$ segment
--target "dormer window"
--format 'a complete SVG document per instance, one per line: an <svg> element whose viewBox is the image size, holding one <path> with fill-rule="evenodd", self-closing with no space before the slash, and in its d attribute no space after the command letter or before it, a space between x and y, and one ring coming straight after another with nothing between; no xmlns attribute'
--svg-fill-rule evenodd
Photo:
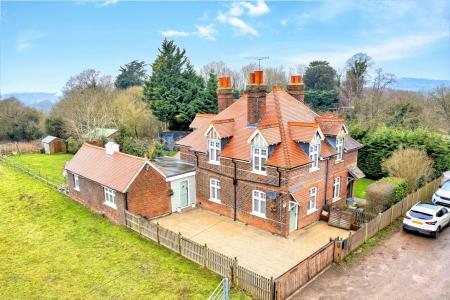
<svg viewBox="0 0 450 300"><path fill-rule="evenodd" d="M221 150L221 141L216 131L212 128L210 129L207 135L208 137L208 158L210 163L216 164L220 164L220 159L219 155Z"/></svg>
<svg viewBox="0 0 450 300"><path fill-rule="evenodd" d="M344 137L343 135L341 136L337 136L336 143L336 149L337 155L336 159L337 161L341 161L343 160L344 144Z"/></svg>
<svg viewBox="0 0 450 300"><path fill-rule="evenodd" d="M252 147L251 145L252 153L252 170L253 172L265 175L266 173L266 168L265 164L268 158L268 147L264 140L261 136L260 134L257 134L252 141Z"/></svg>
<svg viewBox="0 0 450 300"><path fill-rule="evenodd" d="M310 171L314 171L319 169L319 165L320 145L321 140L319 135L317 133L311 142L310 141L309 152L309 158L310 158L312 162L310 167Z"/></svg>

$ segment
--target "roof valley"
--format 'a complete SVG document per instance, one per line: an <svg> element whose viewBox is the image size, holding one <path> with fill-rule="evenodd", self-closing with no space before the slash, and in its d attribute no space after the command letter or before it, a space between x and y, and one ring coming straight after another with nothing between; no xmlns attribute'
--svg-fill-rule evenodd
<svg viewBox="0 0 450 300"><path fill-rule="evenodd" d="M287 165L291 166L291 163L287 147L287 140L288 142L286 135L282 116L277 93L273 93L274 97L275 110L276 110L278 121L279 119L279 128L282 139L280 140L285 141L282 144L284 154L287 161Z"/></svg>

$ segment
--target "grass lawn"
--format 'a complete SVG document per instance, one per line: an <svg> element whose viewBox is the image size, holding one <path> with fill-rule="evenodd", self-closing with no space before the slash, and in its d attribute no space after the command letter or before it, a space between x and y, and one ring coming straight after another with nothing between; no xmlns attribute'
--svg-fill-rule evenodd
<svg viewBox="0 0 450 300"><path fill-rule="evenodd" d="M92 213L81 205L49 188L42 183L5 165L0 163L0 233L0 299L32 299L36 298L97 299L206 299L222 278L219 276L171 251L151 241L145 240L127 228L113 225L106 219ZM59 170L68 156L46 156L55 158L55 164L50 163L47 169ZM245 294L234 294L233 298L244 298ZM32 156L26 156L31 159L46 159ZM20 159L26 159L24 154Z"/></svg>
<svg viewBox="0 0 450 300"><path fill-rule="evenodd" d="M374 182L375 182L375 180L364 178L360 179L357 179L354 184L353 196L359 198L367 199L366 198L366 189L368 185Z"/></svg>
<svg viewBox="0 0 450 300"><path fill-rule="evenodd" d="M64 183L63 171L64 169L65 163L74 156L71 154L48 154L31 153L25 154L10 156L6 158L24 166L42 175L47 177L49 180L59 184L60 183Z"/></svg>

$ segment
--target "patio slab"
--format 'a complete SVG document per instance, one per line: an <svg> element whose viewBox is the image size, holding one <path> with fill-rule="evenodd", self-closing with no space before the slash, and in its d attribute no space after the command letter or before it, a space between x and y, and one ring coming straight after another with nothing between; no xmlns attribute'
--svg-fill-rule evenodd
<svg viewBox="0 0 450 300"><path fill-rule="evenodd" d="M347 237L349 231L329 226L324 222L318 222L308 227L301 232L292 237L284 238L245 224L200 208L196 208L160 218L156 220L162 226L175 232L180 232L183 236L201 244L206 244L210 248L231 257L237 257L239 264L266 277L276 278L316 251L328 242L330 238Z"/></svg>

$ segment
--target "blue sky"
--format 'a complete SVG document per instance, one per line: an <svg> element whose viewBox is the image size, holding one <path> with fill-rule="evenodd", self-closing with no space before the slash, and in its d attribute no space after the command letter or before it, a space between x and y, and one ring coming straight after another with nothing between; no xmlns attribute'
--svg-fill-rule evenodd
<svg viewBox="0 0 450 300"><path fill-rule="evenodd" d="M89 1L57 2L23 2L1 1L0 92L59 92L69 77L88 68L94 68L105 74L116 75L120 66L134 59L153 62L163 37L172 38L185 49L193 64L198 68L212 60L223 61L235 69L249 62L247 56L270 56L264 65L290 67L319 59L328 60L336 69L341 70L350 56L358 52L366 52L373 58L375 65L400 77L412 77L436 79L450 79L449 1L337 1L323 2L315 1L293 2L270 1L172 2L129 2L114 0L93 2Z"/></svg>

